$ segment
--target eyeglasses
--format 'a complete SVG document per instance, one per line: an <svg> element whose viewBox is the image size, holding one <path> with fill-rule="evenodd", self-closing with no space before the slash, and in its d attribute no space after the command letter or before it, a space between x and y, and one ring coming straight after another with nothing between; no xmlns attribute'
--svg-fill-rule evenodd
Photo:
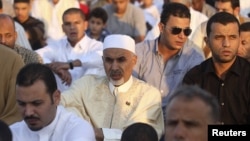
<svg viewBox="0 0 250 141"><path fill-rule="evenodd" d="M183 28L175 27L170 28L166 26L164 27L168 29L169 29L173 35L175 35L179 34L183 31L185 36L189 36L191 34L192 30L189 28L181 29Z"/></svg>

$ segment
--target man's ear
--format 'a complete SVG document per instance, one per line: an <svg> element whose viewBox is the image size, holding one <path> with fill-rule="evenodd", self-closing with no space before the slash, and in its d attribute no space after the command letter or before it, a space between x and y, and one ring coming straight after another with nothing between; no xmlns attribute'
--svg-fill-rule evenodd
<svg viewBox="0 0 250 141"><path fill-rule="evenodd" d="M59 105L61 97L61 92L58 90L56 90L53 94L53 96L54 104Z"/></svg>
<svg viewBox="0 0 250 141"><path fill-rule="evenodd" d="M133 57L133 61L132 59L134 66L135 66L137 62L137 56L135 54Z"/></svg>
<svg viewBox="0 0 250 141"><path fill-rule="evenodd" d="M240 7L236 7L233 11L233 15L237 17L240 15Z"/></svg>
<svg viewBox="0 0 250 141"><path fill-rule="evenodd" d="M208 37L206 35L203 39L206 44L208 44Z"/></svg>
<svg viewBox="0 0 250 141"><path fill-rule="evenodd" d="M160 32L161 33L164 29L164 24L160 22L158 25Z"/></svg>

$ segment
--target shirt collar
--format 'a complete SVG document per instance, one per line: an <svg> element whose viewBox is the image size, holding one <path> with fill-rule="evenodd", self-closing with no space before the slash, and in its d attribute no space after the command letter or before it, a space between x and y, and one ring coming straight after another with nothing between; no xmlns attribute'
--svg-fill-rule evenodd
<svg viewBox="0 0 250 141"><path fill-rule="evenodd" d="M239 66L240 66L239 57L237 56L234 62L230 68L229 68L228 72L230 72L234 73L238 75L240 75L240 71ZM216 73L215 70L212 58L210 58L207 60L208 62L205 68L205 72L208 73L212 73L210 72Z"/></svg>
<svg viewBox="0 0 250 141"><path fill-rule="evenodd" d="M134 77L130 76L129 80L120 86L119 87L115 87L110 81L109 84L109 88L111 92L112 94L114 90L116 88L118 88L118 92L127 92L128 90L132 85L133 82L133 78Z"/></svg>
<svg viewBox="0 0 250 141"><path fill-rule="evenodd" d="M84 36L79 42L78 41L74 47L72 47L67 38L67 36L65 39L66 41L65 44L68 49L69 47L72 48L76 48L83 49L84 47L84 43L87 43L88 37L89 36L85 35Z"/></svg>

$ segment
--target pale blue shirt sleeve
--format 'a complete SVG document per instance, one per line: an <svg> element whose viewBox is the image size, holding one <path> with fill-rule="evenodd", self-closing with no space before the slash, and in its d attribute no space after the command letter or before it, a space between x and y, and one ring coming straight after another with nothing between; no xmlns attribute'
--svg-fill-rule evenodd
<svg viewBox="0 0 250 141"><path fill-rule="evenodd" d="M17 44L28 49L32 50L31 46L28 40L24 29L19 23L15 22L15 29L17 33L17 35L16 44Z"/></svg>

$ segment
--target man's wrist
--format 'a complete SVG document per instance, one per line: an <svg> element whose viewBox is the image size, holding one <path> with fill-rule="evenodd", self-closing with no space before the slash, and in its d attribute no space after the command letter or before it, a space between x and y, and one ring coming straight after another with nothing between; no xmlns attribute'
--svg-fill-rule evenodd
<svg viewBox="0 0 250 141"><path fill-rule="evenodd" d="M74 69L74 66L72 61L67 62L69 63L69 67L71 70Z"/></svg>

